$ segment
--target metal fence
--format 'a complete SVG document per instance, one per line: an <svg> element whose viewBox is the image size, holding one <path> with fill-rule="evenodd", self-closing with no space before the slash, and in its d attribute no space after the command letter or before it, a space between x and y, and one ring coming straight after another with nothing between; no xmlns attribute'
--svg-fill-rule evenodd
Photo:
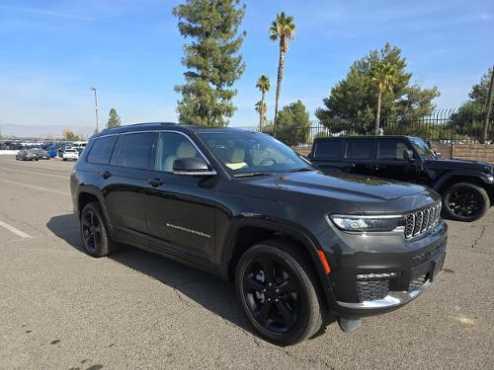
<svg viewBox="0 0 494 370"><path fill-rule="evenodd" d="M405 135L418 136L431 141L446 143L478 143L482 142L485 122L485 114L482 112L470 115L462 114L461 117L456 110L448 109L435 111L434 113L417 119L402 117L398 119L390 120L383 120L381 127L381 132L385 135ZM331 123L327 127L318 122L311 125L307 130L306 141L299 144L311 144L316 137L325 136L360 135L374 135L373 124L368 123L366 129L357 122L340 122ZM486 143L494 144L494 117L492 117L488 126L487 137ZM259 130L258 127L243 127L244 129L255 130Z"/></svg>
<svg viewBox="0 0 494 370"><path fill-rule="evenodd" d="M471 117L464 115L460 118L455 110L440 110L419 119L385 120L381 125L381 132L385 135L404 135L419 136L429 140L447 143L478 143L482 142L484 131L485 119L483 114L472 115ZM312 142L317 136L333 136L363 134L373 135L374 131L372 128L366 132L357 132L351 129L354 125L348 125L350 129L344 130L341 123L327 126L318 123L313 125L309 129L308 138L307 142ZM494 119L491 117L487 132L486 143L494 144Z"/></svg>

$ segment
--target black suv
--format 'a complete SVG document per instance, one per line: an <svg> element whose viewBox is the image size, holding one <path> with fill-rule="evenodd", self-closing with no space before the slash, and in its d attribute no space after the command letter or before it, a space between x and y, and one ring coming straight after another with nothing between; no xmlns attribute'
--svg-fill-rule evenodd
<svg viewBox="0 0 494 370"><path fill-rule="evenodd" d="M381 177L426 185L431 187L442 195L444 216L448 218L463 221L473 221L482 217L488 210L494 197L494 167L488 163L462 160L448 160L440 158L423 139L417 137L399 136L367 136L363 137L343 137L319 138L315 140L311 152L308 157L316 167L326 174L333 174L337 172L342 172Z"/></svg>
<svg viewBox="0 0 494 370"><path fill-rule="evenodd" d="M260 335L278 344L292 344L312 336L333 318L338 320L343 330L348 331L358 326L360 317L394 310L417 297L433 280L443 265L447 238L447 226L440 220L441 202L437 193L422 186L345 174L335 177L323 175L287 146L267 135L238 129L212 129L163 123L148 123L106 130L92 138L77 163L71 177L71 190L74 208L80 219L83 248L94 257L107 256L121 242L163 255L234 281L240 304L250 322Z"/></svg>

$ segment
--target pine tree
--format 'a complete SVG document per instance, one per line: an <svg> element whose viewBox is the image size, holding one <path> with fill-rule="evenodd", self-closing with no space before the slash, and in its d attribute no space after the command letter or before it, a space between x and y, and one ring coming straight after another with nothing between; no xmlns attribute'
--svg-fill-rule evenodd
<svg viewBox="0 0 494 370"><path fill-rule="evenodd" d="M176 91L182 93L182 98L178 104L179 122L184 123L190 123L208 126L226 126L233 115L235 108L231 101L236 94L236 90L232 87L234 83L246 69L239 51L245 37L245 32L239 35L239 28L245 12L245 5L240 5L240 0L186 0L184 4L175 7L173 13L178 19L178 27L181 35L190 41L185 45L183 63L187 70L185 74L185 84L176 87Z"/></svg>
<svg viewBox="0 0 494 370"><path fill-rule="evenodd" d="M117 112L114 108L111 108L110 112L109 113L109 118L107 123L107 127L109 128L113 128L118 127L121 125L121 120Z"/></svg>

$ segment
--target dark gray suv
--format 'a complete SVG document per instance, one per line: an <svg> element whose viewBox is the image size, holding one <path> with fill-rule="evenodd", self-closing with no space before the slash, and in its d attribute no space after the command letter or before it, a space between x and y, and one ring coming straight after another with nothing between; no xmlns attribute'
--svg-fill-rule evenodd
<svg viewBox="0 0 494 370"><path fill-rule="evenodd" d="M71 179L71 189L75 211L80 218L82 243L87 253L96 257L107 256L122 242L163 255L234 281L240 304L248 319L258 333L272 342L283 345L296 343L312 336L333 319L337 319L343 330L349 331L358 326L360 317L391 311L413 300L434 280L444 261L448 227L440 220L441 202L437 193L422 186L351 175L325 176L290 148L267 135L235 129L212 129L163 123L148 123L107 130L92 138L75 166Z"/></svg>

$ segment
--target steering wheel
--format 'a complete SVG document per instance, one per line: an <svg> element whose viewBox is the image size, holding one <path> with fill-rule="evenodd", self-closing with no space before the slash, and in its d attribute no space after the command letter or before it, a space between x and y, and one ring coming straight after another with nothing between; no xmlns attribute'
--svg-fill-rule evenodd
<svg viewBox="0 0 494 370"><path fill-rule="evenodd" d="M265 158L267 159L263 159L259 164L261 166L271 166L277 164L277 163L274 159L270 158Z"/></svg>

